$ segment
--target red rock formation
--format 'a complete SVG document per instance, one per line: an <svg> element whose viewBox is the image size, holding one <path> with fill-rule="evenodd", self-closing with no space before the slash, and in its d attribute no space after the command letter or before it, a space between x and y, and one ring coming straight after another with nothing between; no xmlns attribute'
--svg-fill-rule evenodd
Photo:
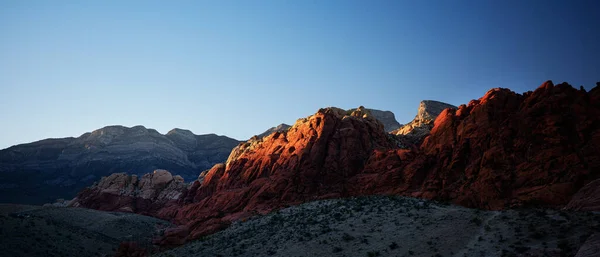
<svg viewBox="0 0 600 257"><path fill-rule="evenodd" d="M260 213L266 213L277 208L322 198L342 197L349 195L347 180L355 175L360 173L372 152L377 149L389 149L394 147L388 135L384 132L382 124L372 117L362 107L351 113L335 108L326 108L307 118L299 120L295 125L285 132L272 134L262 139L254 138L234 149L226 165L217 165L208 172L202 185L196 183L182 199L183 206L163 209L159 216L173 219L179 223L187 223L191 230L191 239L227 227L230 221Z"/></svg>
<svg viewBox="0 0 600 257"><path fill-rule="evenodd" d="M574 89L566 83L555 86L550 82L546 82L535 91L519 95L506 89L493 89L480 99L461 106L455 111L447 109L435 120L435 126L420 148L421 152L403 173L426 174L423 178L405 182L422 185L421 192L423 197L450 200L466 206L493 209L505 208L523 204L564 206L573 194L588 181L598 176L600 169L600 108L586 92Z"/></svg>
<svg viewBox="0 0 600 257"><path fill-rule="evenodd" d="M470 207L498 209L524 205L565 206L577 190L600 175L600 89L596 88L589 92L577 90L566 84L554 85L548 81L534 91L519 95L507 89L492 89L483 97L457 109L446 109L436 119L430 134L419 147L411 150L399 149L396 141L383 131L383 126L362 108L351 113L335 108L320 109L315 115L300 120L289 130L272 134L264 138L253 138L234 149L225 165L216 165L208 172L203 182L195 182L189 190L183 192L176 205L165 206L154 215L171 220L186 227L169 234L161 243L183 243L173 238L184 237L192 239L223 229L233 221L259 213L264 213L283 207L317 199L373 194L398 194L450 201ZM83 206L101 208L89 200Z"/></svg>

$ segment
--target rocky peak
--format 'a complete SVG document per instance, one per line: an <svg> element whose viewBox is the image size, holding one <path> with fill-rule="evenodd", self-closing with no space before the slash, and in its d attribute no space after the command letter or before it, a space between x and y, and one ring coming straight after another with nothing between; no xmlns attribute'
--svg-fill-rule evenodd
<svg viewBox="0 0 600 257"><path fill-rule="evenodd" d="M356 109L351 109L347 111L336 107L321 108L315 114L305 118L298 119L296 123L286 130L275 132L263 138L256 136L245 142L241 143L233 149L226 163L228 164L232 161L240 158L246 153L252 153L266 144L272 144L274 140L279 144L299 139L289 137L299 137L304 144L317 140L323 136L323 133L335 134L339 133L338 137L345 138L355 126L363 126L368 128L362 128L366 134L362 135L352 134L362 140L368 140L363 137L368 137L373 133L383 133L384 136L379 137L379 142L385 145L389 145L390 143L383 129L383 124L372 115L369 110L361 106ZM297 150L297 147L292 148ZM278 152L283 149L278 149Z"/></svg>
<svg viewBox="0 0 600 257"><path fill-rule="evenodd" d="M282 123L278 125L270 128L264 132L256 136L260 138L261 138L269 135L275 132L281 132L286 130L290 128L291 126L287 124Z"/></svg>
<svg viewBox="0 0 600 257"><path fill-rule="evenodd" d="M348 112L352 112L356 110L361 109L361 113L366 111L371 115L382 123L386 132L390 132L399 128L401 125L395 118L395 116L393 112L389 111L385 111L374 109L373 109L366 108L362 106L356 109L352 109L348 110Z"/></svg>
<svg viewBox="0 0 600 257"><path fill-rule="evenodd" d="M174 128L167 133L166 136L170 139L177 145L183 149L187 151L191 151L192 150L196 147L197 143L196 135L194 134L189 130Z"/></svg>
<svg viewBox="0 0 600 257"><path fill-rule="evenodd" d="M191 138L195 137L195 134L189 130L185 129L175 128L169 131L168 131L166 135L176 136L180 137Z"/></svg>
<svg viewBox="0 0 600 257"><path fill-rule="evenodd" d="M107 126L93 131L89 134L87 134L86 141L93 141L99 143L106 144L110 144L113 139L121 135L123 135L128 128L123 126L117 125L113 125L115 126ZM86 136L86 134L83 135Z"/></svg>
<svg viewBox="0 0 600 257"><path fill-rule="evenodd" d="M436 118L443 110L448 108L452 108L456 109L457 107L449 104L437 101L429 100L421 101L417 114L414 121L421 123L421 124L425 123L429 123L433 122Z"/></svg>
<svg viewBox="0 0 600 257"><path fill-rule="evenodd" d="M358 107L360 108L350 109L345 111L339 108L333 107L323 108L331 111L335 109L335 112L342 116L341 117L345 115L361 117L364 115L375 119L382 123L386 132L390 132L400 127L400 125L395 118L395 114L390 111L384 111L373 109L366 108L363 106ZM257 135L258 138L262 138L271 134L275 132L282 132L288 130L291 126L287 124L282 123L275 127L272 127L261 134Z"/></svg>
<svg viewBox="0 0 600 257"><path fill-rule="evenodd" d="M433 124L438 115L446 108L453 108L455 109L458 108L452 105L437 101L429 100L421 101L418 109L417 114L413 120L405 125L391 132L392 134L399 135L407 135L414 136L417 142L418 141L428 134L431 129L433 128Z"/></svg>

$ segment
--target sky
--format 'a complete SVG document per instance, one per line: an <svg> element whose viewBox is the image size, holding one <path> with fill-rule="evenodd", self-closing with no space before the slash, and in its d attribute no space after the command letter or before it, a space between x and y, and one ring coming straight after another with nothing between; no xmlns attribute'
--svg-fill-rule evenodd
<svg viewBox="0 0 600 257"><path fill-rule="evenodd" d="M505 87L519 93L535 89L547 79L592 89L600 77L600 1L492 0L354 1L350 0L196 1L42 1L2 0L0 4L0 148L47 138L74 137L108 125L143 126L165 133L174 128L186 128L197 134L215 133L243 140L281 123L293 124L297 119L313 114L321 107L334 106L346 109L362 106L393 111L399 123L407 123L415 117L420 100L436 100L458 105L480 97L492 87Z"/></svg>

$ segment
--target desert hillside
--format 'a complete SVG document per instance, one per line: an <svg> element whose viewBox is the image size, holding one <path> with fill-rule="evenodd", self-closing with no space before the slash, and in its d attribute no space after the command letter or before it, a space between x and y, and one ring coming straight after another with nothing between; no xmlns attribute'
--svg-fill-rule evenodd
<svg viewBox="0 0 600 257"><path fill-rule="evenodd" d="M487 211L467 208L430 201L403 197L372 196L347 199L322 200L280 210L276 212L236 222L225 230L179 247L156 255L161 257L184 256L357 256L482 256L486 257L501 256L574 256L591 235L600 231L600 214L540 209L524 209L500 211Z"/></svg>
<svg viewBox="0 0 600 257"><path fill-rule="evenodd" d="M54 256L58 257L73 256L114 256L121 242L126 241L136 242L140 247L147 247L152 250L151 239L173 225L168 222L151 217L128 213L105 212L82 208L60 208L5 204L0 204L0 256L34 256L45 257Z"/></svg>

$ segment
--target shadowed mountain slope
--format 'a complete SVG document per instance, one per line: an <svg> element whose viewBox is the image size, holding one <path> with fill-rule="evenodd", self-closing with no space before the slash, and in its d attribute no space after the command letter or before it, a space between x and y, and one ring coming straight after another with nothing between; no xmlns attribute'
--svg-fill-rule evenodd
<svg viewBox="0 0 600 257"><path fill-rule="evenodd" d="M189 181L196 179L199 173L226 159L232 149L240 142L228 137L211 134L205 135L195 135L188 130L174 129L163 135L153 129L137 126L131 128L120 126L108 126L83 135L77 138L48 139L26 144L17 145L0 151L0 202L40 204L53 201L57 198L71 198L80 190L102 177L117 172L122 172L141 175L157 169L169 169Z"/></svg>

